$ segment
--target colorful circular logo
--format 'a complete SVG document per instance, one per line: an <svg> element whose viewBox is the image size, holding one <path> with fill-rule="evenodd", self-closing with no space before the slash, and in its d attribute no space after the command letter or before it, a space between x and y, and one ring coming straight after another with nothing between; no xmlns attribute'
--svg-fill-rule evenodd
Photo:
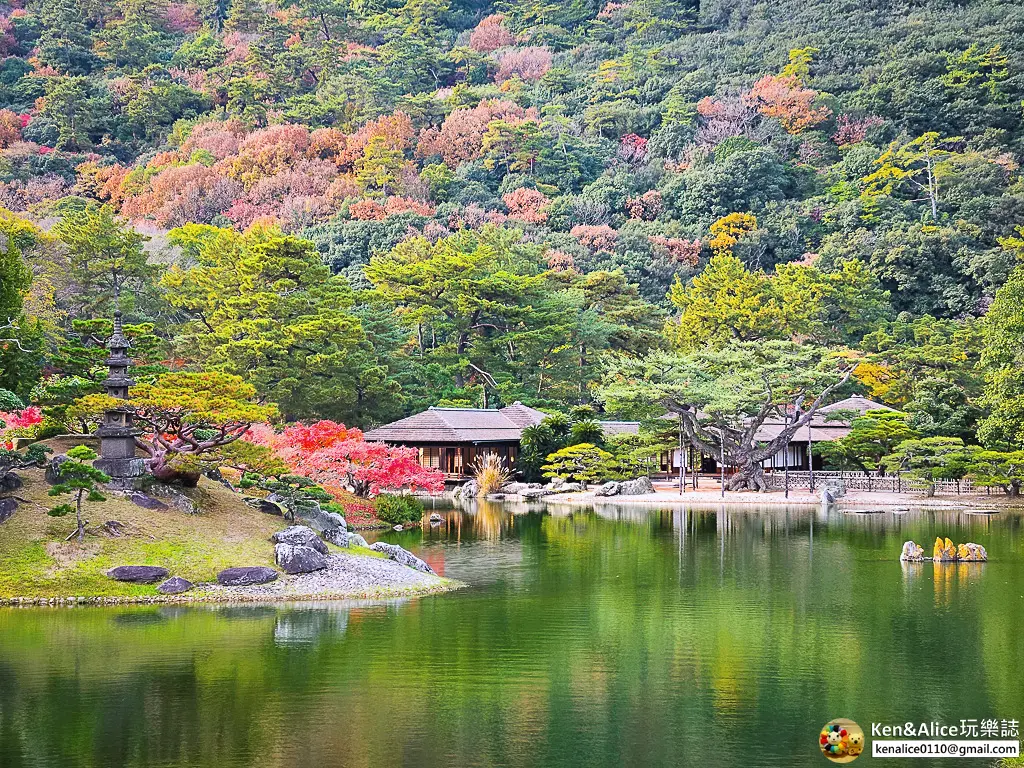
<svg viewBox="0 0 1024 768"><path fill-rule="evenodd" d="M831 721L824 726L819 735L819 746L824 756L834 763L848 763L857 759L863 751L865 744L864 732L854 721L844 718L839 718Z"/></svg>

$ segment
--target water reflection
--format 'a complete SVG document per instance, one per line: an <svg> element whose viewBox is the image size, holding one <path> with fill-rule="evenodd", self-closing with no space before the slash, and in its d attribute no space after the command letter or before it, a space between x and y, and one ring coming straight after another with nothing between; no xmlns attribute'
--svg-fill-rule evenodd
<svg viewBox="0 0 1024 768"><path fill-rule="evenodd" d="M485 502L438 509L444 519L435 527L383 534L473 585L455 594L395 601L65 610L0 610L0 765L85 766L309 767L320 766L664 766L818 766L822 761L814 743L820 724L841 713L861 722L1019 717L1024 696L1014 671L1024 663L1024 567L1019 512L981 517L950 510L855 515L832 509L600 505L598 509L561 508L553 513ZM928 545L939 534L986 545L992 561L982 564L899 563L904 539Z"/></svg>

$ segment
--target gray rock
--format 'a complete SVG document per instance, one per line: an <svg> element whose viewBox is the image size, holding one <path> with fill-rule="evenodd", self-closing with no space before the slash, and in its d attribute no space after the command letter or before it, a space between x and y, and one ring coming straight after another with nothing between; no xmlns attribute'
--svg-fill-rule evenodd
<svg viewBox="0 0 1024 768"><path fill-rule="evenodd" d="M924 549L911 540L905 542L902 549L900 560L910 562L919 562L924 560Z"/></svg>
<svg viewBox="0 0 1024 768"><path fill-rule="evenodd" d="M653 494L655 490L649 477L644 476L632 480L624 481L619 484L619 491L618 495L625 496Z"/></svg>
<svg viewBox="0 0 1024 768"><path fill-rule="evenodd" d="M197 515L201 512L198 506L185 492L168 485L160 483L156 483L148 488L149 496L155 496L165 500L168 505L188 515Z"/></svg>
<svg viewBox="0 0 1024 768"><path fill-rule="evenodd" d="M12 517L18 507L18 500L11 498L2 498L0 501L0 525Z"/></svg>
<svg viewBox="0 0 1024 768"><path fill-rule="evenodd" d="M317 503L315 506L295 507L295 521L300 521L319 533L334 529L347 530L347 523L343 516L339 514L323 510Z"/></svg>
<svg viewBox="0 0 1024 768"><path fill-rule="evenodd" d="M437 512L432 512L429 517L429 523L440 523L444 520L441 514Z"/></svg>
<svg viewBox="0 0 1024 768"><path fill-rule="evenodd" d="M162 583L156 590L162 594L169 595L175 595L184 593L192 589L194 585L184 578L175 576Z"/></svg>
<svg viewBox="0 0 1024 768"><path fill-rule="evenodd" d="M140 492L134 492L129 495L130 501L140 507L153 510L164 510L168 509L168 505L159 500Z"/></svg>
<svg viewBox="0 0 1024 768"><path fill-rule="evenodd" d="M603 484L594 490L594 495L601 497L608 497L616 495L620 492L620 483L614 481L610 481Z"/></svg>
<svg viewBox="0 0 1024 768"><path fill-rule="evenodd" d="M547 488L542 488L522 490L519 494L523 499L534 499L550 495L555 492Z"/></svg>
<svg viewBox="0 0 1024 768"><path fill-rule="evenodd" d="M830 488L826 487L821 490L821 502L823 506L830 506L836 503L836 497Z"/></svg>
<svg viewBox="0 0 1024 768"><path fill-rule="evenodd" d="M578 492L582 490L582 485L578 483L564 481L556 485L548 486L547 490L553 493L565 493Z"/></svg>
<svg viewBox="0 0 1024 768"><path fill-rule="evenodd" d="M46 482L52 485L59 482L59 471L61 466L71 459L65 454L57 454L51 458L46 467L44 478Z"/></svg>
<svg viewBox="0 0 1024 768"><path fill-rule="evenodd" d="M393 526L393 530L396 532L402 532L404 529L403 525L399 524Z"/></svg>
<svg viewBox="0 0 1024 768"><path fill-rule="evenodd" d="M548 487L552 489L557 489L566 483L566 479L561 477L554 477L550 479Z"/></svg>
<svg viewBox="0 0 1024 768"><path fill-rule="evenodd" d="M18 475L13 472L8 472L0 478L0 492L9 492L17 490L23 486L23 481Z"/></svg>
<svg viewBox="0 0 1024 768"><path fill-rule="evenodd" d="M533 483L511 482L502 487L502 493L513 495L520 495L523 491L541 488L544 487L539 483Z"/></svg>
<svg viewBox="0 0 1024 768"><path fill-rule="evenodd" d="M470 480L454 492L455 497L467 500L475 499L478 495L479 491L479 487L475 480Z"/></svg>
<svg viewBox="0 0 1024 768"><path fill-rule="evenodd" d="M288 511L286 506L281 503L258 497L246 497L244 500L245 503L263 513L283 517Z"/></svg>
<svg viewBox="0 0 1024 768"><path fill-rule="evenodd" d="M275 546L275 561L287 574L295 574L310 573L325 569L327 565L327 559L325 555L312 547L280 543Z"/></svg>
<svg viewBox="0 0 1024 768"><path fill-rule="evenodd" d="M345 548L356 546L364 548L368 548L369 546L364 537L358 534L344 531L335 530L323 533L325 540L337 546Z"/></svg>
<svg viewBox="0 0 1024 768"><path fill-rule="evenodd" d="M270 538L276 544L289 544L295 546L303 546L311 548L325 555L329 553L328 547L310 527L297 525L275 533Z"/></svg>
<svg viewBox="0 0 1024 768"><path fill-rule="evenodd" d="M146 584L156 583L167 578L170 572L165 568L154 566L134 565L115 567L107 572L107 576L112 579L123 582Z"/></svg>
<svg viewBox="0 0 1024 768"><path fill-rule="evenodd" d="M234 567L223 570L217 576L217 582L223 586L249 586L263 584L275 581L278 577L278 573L272 568L264 566L253 566L251 567Z"/></svg>
<svg viewBox="0 0 1024 768"><path fill-rule="evenodd" d="M369 549L385 554L390 559L400 564L428 574L435 574L432 568L425 562L400 546L381 542L375 542Z"/></svg>

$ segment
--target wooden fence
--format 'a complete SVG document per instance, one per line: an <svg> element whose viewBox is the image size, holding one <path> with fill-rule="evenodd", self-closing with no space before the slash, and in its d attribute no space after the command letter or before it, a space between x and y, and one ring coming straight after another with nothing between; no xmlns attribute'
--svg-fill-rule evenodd
<svg viewBox="0 0 1024 768"><path fill-rule="evenodd" d="M813 475L815 489L831 486L847 490L854 490L896 493L929 494L929 483L923 480L906 478L898 475L889 475L881 476L850 472L816 471ZM982 491L975 488L973 482L969 477L961 480L934 480L933 495L948 495L971 494ZM810 488L811 473L805 471L789 471L789 488ZM785 472L775 470L764 473L769 489L784 489L786 481Z"/></svg>

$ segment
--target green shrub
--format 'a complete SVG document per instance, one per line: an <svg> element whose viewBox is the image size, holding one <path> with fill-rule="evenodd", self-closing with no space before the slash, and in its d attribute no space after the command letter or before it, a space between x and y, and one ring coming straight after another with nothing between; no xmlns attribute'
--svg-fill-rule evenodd
<svg viewBox="0 0 1024 768"><path fill-rule="evenodd" d="M387 494L381 494L376 497L374 501L375 514L378 519L390 525L401 525L420 520L424 511L424 507L418 499L408 496L399 496Z"/></svg>

